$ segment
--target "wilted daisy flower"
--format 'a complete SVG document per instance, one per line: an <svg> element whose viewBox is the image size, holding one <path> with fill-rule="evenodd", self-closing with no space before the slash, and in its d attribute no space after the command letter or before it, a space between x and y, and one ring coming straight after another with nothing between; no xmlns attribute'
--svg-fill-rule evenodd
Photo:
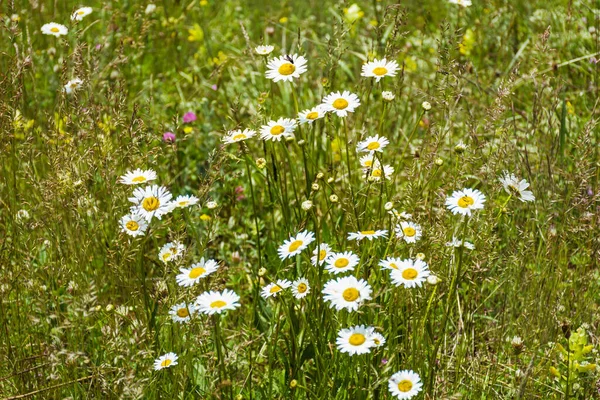
<svg viewBox="0 0 600 400"><path fill-rule="evenodd" d="M119 182L123 184L130 185L135 185L147 182L153 180L157 178L156 172L152 170L145 170L137 169L133 171L129 171L124 175L120 177Z"/></svg>
<svg viewBox="0 0 600 400"><path fill-rule="evenodd" d="M265 75L267 79L271 79L275 82L282 81L287 81L291 82L295 78L299 78L301 74L307 71L306 65L307 61L304 57L295 54L291 55L286 55L276 58L270 60L267 65L268 70Z"/></svg>
<svg viewBox="0 0 600 400"><path fill-rule="evenodd" d="M270 121L265 125L261 127L261 139L266 140L280 141L284 137L292 136L297 124L295 120L287 118L281 118L276 121Z"/></svg>
<svg viewBox="0 0 600 400"><path fill-rule="evenodd" d="M464 247L470 250L471 250L475 249L475 246L471 243L467 241L464 241L453 236L452 241L446 243L446 246L458 248L459 247Z"/></svg>
<svg viewBox="0 0 600 400"><path fill-rule="evenodd" d="M262 294L261 292L262 297L266 299L270 297L276 297L279 293L285 289L289 288L293 284L285 279L283 280L278 280L275 282L269 284L262 288Z"/></svg>
<svg viewBox="0 0 600 400"><path fill-rule="evenodd" d="M316 120L324 117L326 113L321 105L303 111L298 114L298 119L300 124L311 123Z"/></svg>
<svg viewBox="0 0 600 400"><path fill-rule="evenodd" d="M387 101L391 101L394 100L395 96L392 92L388 91L383 91L381 94L383 99Z"/></svg>
<svg viewBox="0 0 600 400"><path fill-rule="evenodd" d="M185 323L190 321L190 316L194 313L195 309L193 304L180 303L175 305L170 308L169 313L173 321L181 323Z"/></svg>
<svg viewBox="0 0 600 400"><path fill-rule="evenodd" d="M529 188L529 184L525 179L520 180L514 175L504 171L502 176L500 180L506 192L524 202L534 201L535 197L531 191L525 189Z"/></svg>
<svg viewBox="0 0 600 400"><path fill-rule="evenodd" d="M178 356L174 353L170 352L162 356L155 360L154 365L154 369L156 370L160 370L166 368L171 367L178 364L177 362Z"/></svg>
<svg viewBox="0 0 600 400"><path fill-rule="evenodd" d="M465 188L465 189L453 192L451 196L447 198L445 203L448 209L454 214L471 215L471 210L483 209L486 198L480 191L475 189Z"/></svg>
<svg viewBox="0 0 600 400"><path fill-rule="evenodd" d="M92 8L90 7L82 7L77 10L72 14L71 19L72 20L80 21L86 16L91 14L92 12Z"/></svg>
<svg viewBox="0 0 600 400"><path fill-rule="evenodd" d="M41 32L44 34L48 35L52 35L56 37L59 37L63 35L67 35L68 33L68 29L66 26L52 22L50 23L44 24L41 28Z"/></svg>
<svg viewBox="0 0 600 400"><path fill-rule="evenodd" d="M450 3L459 5L465 7L471 6L472 5L472 1L470 0L448 0Z"/></svg>
<svg viewBox="0 0 600 400"><path fill-rule="evenodd" d="M199 200L198 198L192 195L180 195L173 201L174 205L178 208L184 208L197 204Z"/></svg>
<svg viewBox="0 0 600 400"><path fill-rule="evenodd" d="M182 257L185 250L185 246L179 242L171 242L164 245L159 252L159 259L165 263L178 259Z"/></svg>
<svg viewBox="0 0 600 400"><path fill-rule="evenodd" d="M343 93L337 92L332 93L326 96L323 100L322 106L325 112L334 112L337 116L341 117L345 117L352 112L360 105L360 101L357 95L352 93L348 91L344 91Z"/></svg>
<svg viewBox="0 0 600 400"><path fill-rule="evenodd" d="M291 237L287 240L279 247L278 252L281 259L284 260L289 257L290 258L299 254L311 244L315 239L313 233L308 231L302 231L295 237Z"/></svg>
<svg viewBox="0 0 600 400"><path fill-rule="evenodd" d="M300 299L306 297L310 291L310 286L308 280L304 278L300 278L292 283L292 292L295 298Z"/></svg>
<svg viewBox="0 0 600 400"><path fill-rule="evenodd" d="M422 383L418 374L410 370L403 370L396 373L390 377L388 384L390 392L398 399L410 399L418 395L418 394L422 389Z"/></svg>
<svg viewBox="0 0 600 400"><path fill-rule="evenodd" d="M389 140L382 136L376 135L367 138L363 141L359 142L357 145L357 150L360 152L382 152L385 147L389 144Z"/></svg>
<svg viewBox="0 0 600 400"><path fill-rule="evenodd" d="M191 265L190 268L180 268L181 273L176 276L176 281L180 286L189 287L195 284L200 280L216 271L219 267L218 263L214 260L210 259L206 261L203 257L199 262Z"/></svg>
<svg viewBox="0 0 600 400"><path fill-rule="evenodd" d="M326 263L326 270L332 273L338 274L344 272L353 270L357 266L359 262L359 257L350 251L346 251L348 252L333 253L327 258Z"/></svg>
<svg viewBox="0 0 600 400"><path fill-rule="evenodd" d="M148 225L144 217L141 213L135 211L126 215L121 218L120 223L122 228L122 232L124 232L131 236L136 237L145 234Z"/></svg>
<svg viewBox="0 0 600 400"><path fill-rule="evenodd" d="M376 161L372 168L365 169L364 172L363 179L369 179L373 180L378 181L384 178L387 180L391 180L395 170L392 166L386 164L382 166L380 162Z"/></svg>
<svg viewBox="0 0 600 400"><path fill-rule="evenodd" d="M324 300L330 303L330 307L340 310L345 308L348 311L356 311L362 303L363 301L371 299L371 294L372 290L369 284L363 279L359 280L352 276L348 276L328 281L323 288Z"/></svg>
<svg viewBox="0 0 600 400"><path fill-rule="evenodd" d="M233 143L240 142L253 137L256 135L256 131L248 129L240 130L229 131L226 136L223 137L222 141L227 144L231 144Z"/></svg>
<svg viewBox="0 0 600 400"><path fill-rule="evenodd" d="M387 230L364 230L366 231L353 232L348 234L348 240L355 240L359 241L366 238L366 239L371 240L378 238L386 237L388 232Z"/></svg>
<svg viewBox="0 0 600 400"><path fill-rule="evenodd" d="M396 74L396 72L399 68L397 61L387 61L385 58L381 60L375 59L374 61L365 63L362 67L362 71L361 76L368 77L374 77L377 83L382 78L386 76L394 77Z"/></svg>
<svg viewBox="0 0 600 400"><path fill-rule="evenodd" d="M364 169L368 169L372 167L375 161L375 158L374 153L371 152L366 155L362 156L359 161L362 168Z"/></svg>
<svg viewBox="0 0 600 400"><path fill-rule="evenodd" d="M398 268L390 270L390 276L393 283L397 286L403 286L407 288L420 287L430 274L427 263L422 260L416 259L417 260L405 259L396 264Z"/></svg>
<svg viewBox="0 0 600 400"><path fill-rule="evenodd" d="M223 292L212 291L206 292L197 297L195 304L196 308L199 312L209 315L212 315L216 313L220 314L227 310L234 310L240 306L239 300L240 298L236 293L226 288Z"/></svg>
<svg viewBox="0 0 600 400"><path fill-rule="evenodd" d="M401 238L407 243L414 243L421 238L422 234L421 226L411 221L401 221L395 228L396 235Z"/></svg>
<svg viewBox="0 0 600 400"><path fill-rule="evenodd" d="M165 188L161 186L153 185L145 188L137 188L133 193L133 197L129 197L129 201L137 205L134 207L143 214L147 221L149 221L154 217L160 219L163 215L167 214L173 210L174 206L171 202L172 194Z"/></svg>
<svg viewBox="0 0 600 400"><path fill-rule="evenodd" d="M369 330L369 337L373 342L376 347L380 347L384 345L386 341L385 337L381 334L375 331L375 329L371 327L371 328L367 329Z"/></svg>
<svg viewBox="0 0 600 400"><path fill-rule="evenodd" d="M330 246L329 245L325 243L321 243L313 252L313 256L311 258L311 262L314 266L315 265L319 264L320 265L324 263L329 255L330 255L332 250ZM317 254L318 256L318 261L317 258Z"/></svg>
<svg viewBox="0 0 600 400"><path fill-rule="evenodd" d="M274 46L268 45L260 45L255 48L255 52L260 55L267 55L271 53L274 49Z"/></svg>
<svg viewBox="0 0 600 400"><path fill-rule="evenodd" d="M342 329L338 332L338 336L336 340L337 348L343 353L348 353L349 355L364 354L369 353L371 348L375 346L371 336L371 328L365 327L363 324L346 329Z"/></svg>
<svg viewBox="0 0 600 400"><path fill-rule="evenodd" d="M68 94L70 94L79 89L82 85L82 80L78 78L74 78L74 79L67 82L64 86L64 91Z"/></svg>

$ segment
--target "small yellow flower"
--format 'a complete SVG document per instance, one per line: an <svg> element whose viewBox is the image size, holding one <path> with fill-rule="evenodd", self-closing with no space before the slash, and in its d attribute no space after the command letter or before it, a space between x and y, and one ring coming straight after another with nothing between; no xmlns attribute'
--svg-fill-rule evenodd
<svg viewBox="0 0 600 400"><path fill-rule="evenodd" d="M210 221L211 219L211 217L210 216L206 214L202 214L200 217L201 220L204 221Z"/></svg>
<svg viewBox="0 0 600 400"><path fill-rule="evenodd" d="M288 18L286 17L281 17L279 20L280 23L283 24L287 23L288 22Z"/></svg>
<svg viewBox="0 0 600 400"><path fill-rule="evenodd" d="M206 0L201 0L200 2L200 6L206 6L208 5L208 1Z"/></svg>
<svg viewBox="0 0 600 400"><path fill-rule="evenodd" d="M185 134L189 134L189 133L193 132L193 128L189 126L185 126L183 130Z"/></svg>
<svg viewBox="0 0 600 400"><path fill-rule="evenodd" d="M189 36L188 37L188 41L192 42L197 41L202 41L204 37L204 33L201 27L197 24L195 24L192 28L188 29Z"/></svg>

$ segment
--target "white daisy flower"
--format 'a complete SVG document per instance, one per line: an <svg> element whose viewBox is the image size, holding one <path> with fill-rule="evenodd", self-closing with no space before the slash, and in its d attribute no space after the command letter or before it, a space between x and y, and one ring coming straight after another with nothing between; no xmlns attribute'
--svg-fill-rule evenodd
<svg viewBox="0 0 600 400"><path fill-rule="evenodd" d="M174 205L178 208L184 208L195 205L199 202L198 198L192 195L179 195L173 202Z"/></svg>
<svg viewBox="0 0 600 400"><path fill-rule="evenodd" d="M155 370L159 370L177 365L177 361L178 357L175 353L170 352L162 356L155 360L154 364L154 368Z"/></svg>
<svg viewBox="0 0 600 400"><path fill-rule="evenodd" d="M348 252L333 253L327 258L326 263L326 270L332 273L337 274L353 270L357 266L359 262L359 257L350 251L346 251Z"/></svg>
<svg viewBox="0 0 600 400"><path fill-rule="evenodd" d="M450 211L454 214L466 215L470 216L472 210L483 209L486 198L480 191L475 189L465 188L465 189L453 192L452 195L447 198L445 204Z"/></svg>
<svg viewBox="0 0 600 400"><path fill-rule="evenodd" d="M395 219L400 221L404 220L408 220L412 219L412 215L405 212L404 211L400 212L398 210L394 209L391 210L387 212Z"/></svg>
<svg viewBox="0 0 600 400"><path fill-rule="evenodd" d="M391 376L388 382L389 390L397 399L410 399L418 395L421 391L423 385L418 374L410 370L402 370Z"/></svg>
<svg viewBox="0 0 600 400"><path fill-rule="evenodd" d="M284 279L282 280L278 280L275 282L269 284L262 288L262 294L261 292L262 297L266 299L270 297L276 297L279 293L285 289L289 288L293 284L289 281Z"/></svg>
<svg viewBox="0 0 600 400"><path fill-rule="evenodd" d="M415 243L421 238L422 234L422 230L420 225L415 223L411 221L401 221L395 228L396 235L401 238L407 243Z"/></svg>
<svg viewBox="0 0 600 400"><path fill-rule="evenodd" d="M176 281L180 286L189 287L197 283L202 279L216 271L219 267L218 263L214 260L210 259L206 261L203 257L199 262L191 265L190 268L180 268L181 273L176 276Z"/></svg>
<svg viewBox="0 0 600 400"><path fill-rule="evenodd" d="M301 74L307 71L306 65L307 61L304 57L295 54L291 55L286 55L276 58L270 60L267 65L268 70L265 75L268 79L275 81L273 82L284 81L292 82L294 78L299 78Z"/></svg>
<svg viewBox="0 0 600 400"><path fill-rule="evenodd" d="M322 106L325 112L334 112L337 116L342 117L346 117L348 113L352 113L360 105L360 101L357 95L352 93L348 91L344 91L343 93L337 92L332 93L328 95L323 99Z"/></svg>
<svg viewBox="0 0 600 400"><path fill-rule="evenodd" d="M256 135L256 131L249 129L237 130L229 131L226 136L223 137L222 141L226 144L231 144L235 143L240 142L253 137Z"/></svg>
<svg viewBox="0 0 600 400"><path fill-rule="evenodd" d="M382 268L390 270L398 270L399 266L402 262L403 261L399 258L389 257L385 259L380 261L379 264Z"/></svg>
<svg viewBox="0 0 600 400"><path fill-rule="evenodd" d="M82 7L77 10L72 14L71 19L71 20L80 21L86 16L91 14L92 12L92 8L90 7Z"/></svg>
<svg viewBox="0 0 600 400"><path fill-rule="evenodd" d="M150 169L146 170L137 169L133 171L129 171L124 175L119 178L119 183L130 185L135 185L148 182L157 178L156 172Z"/></svg>
<svg viewBox="0 0 600 400"><path fill-rule="evenodd" d="M365 327L363 324L346 329L341 329L338 333L336 341L337 347L340 352L349 354L350 355L357 355L369 353L371 348L375 346L375 344L371 337L371 328Z"/></svg>
<svg viewBox="0 0 600 400"><path fill-rule="evenodd" d="M240 306L239 302L240 298L236 293L226 288L223 292L212 291L206 292L202 294L196 299L195 306L198 311L208 315L212 315L216 313L220 314L227 310L234 310Z"/></svg>
<svg viewBox="0 0 600 400"><path fill-rule="evenodd" d="M296 299L300 299L306 297L310 292L310 286L308 280L304 278L299 278L301 279L298 279L292 283L292 292L294 296Z"/></svg>
<svg viewBox="0 0 600 400"><path fill-rule="evenodd" d="M185 246L179 242L171 242L166 244L160 249L159 254L159 259L164 263L176 260L182 257L185 250Z"/></svg>
<svg viewBox="0 0 600 400"><path fill-rule="evenodd" d="M375 158L374 153L371 152L361 157L359 161L362 169L371 169L376 161Z"/></svg>
<svg viewBox="0 0 600 400"><path fill-rule="evenodd" d="M270 45L260 45L255 48L255 52L260 55L267 55L271 53L274 49L274 46Z"/></svg>
<svg viewBox="0 0 600 400"><path fill-rule="evenodd" d="M266 140L280 141L283 138L288 137L292 137L295 135L293 133L298 123L295 120L287 118L280 118L276 121L270 121L265 125L261 127L261 139Z"/></svg>
<svg viewBox="0 0 600 400"><path fill-rule="evenodd" d="M308 231L302 231L295 236L297 237L291 237L287 240L279 247L278 252L281 259L284 260L287 258L290 258L299 254L311 244L315 239L313 233Z"/></svg>
<svg viewBox="0 0 600 400"><path fill-rule="evenodd" d="M505 191L509 194L517 198L523 202L530 202L535 200L535 197L531 191L525 189L529 188L529 184L525 179L520 180L513 174L504 171L503 175L500 179Z"/></svg>
<svg viewBox="0 0 600 400"><path fill-rule="evenodd" d="M363 179L371 179L377 181L381 181L382 177L387 180L391 180L395 170L392 166L385 164L382 169L381 162L376 161L372 168L365 169L364 172Z"/></svg>
<svg viewBox="0 0 600 400"><path fill-rule="evenodd" d="M472 1L470 0L448 0L450 3L459 5L463 7L468 7L472 5Z"/></svg>
<svg viewBox="0 0 600 400"><path fill-rule="evenodd" d="M361 76L366 77L374 77L377 83L382 78L386 76L394 77L399 67L398 63L395 61L388 61L384 58L381 60L375 59L374 61L365 63L362 67L362 71Z"/></svg>
<svg viewBox="0 0 600 400"><path fill-rule="evenodd" d="M363 301L371 299L372 288L364 279L358 280L353 276L348 276L328 281L323 288L324 300L330 303L330 307L340 310L345 308L348 311L355 311L359 308Z"/></svg>
<svg viewBox="0 0 600 400"><path fill-rule="evenodd" d="M308 109L303 111L298 114L298 120L300 125L307 123L311 124L315 120L323 118L326 114L326 112L321 105L319 105L312 108L313 109Z"/></svg>
<svg viewBox="0 0 600 400"><path fill-rule="evenodd" d="M398 268L390 270L390 276L393 283L397 286L403 286L407 288L421 287L422 285L430 274L427 263L422 260L416 259L405 259L396 264Z"/></svg>
<svg viewBox="0 0 600 400"><path fill-rule="evenodd" d="M136 211L134 211L126 215L121 218L120 223L122 228L122 232L124 232L131 236L135 237L139 236L144 235L148 227L148 225L143 215Z"/></svg>
<svg viewBox="0 0 600 400"><path fill-rule="evenodd" d="M370 329L369 327L369 337L373 342L376 347L380 347L384 345L386 341L385 337L381 334L371 327Z"/></svg>
<svg viewBox="0 0 600 400"><path fill-rule="evenodd" d="M330 255L332 250L330 246L329 245L325 243L321 243L313 252L313 256L311 258L311 263L316 266L317 264L320 265L324 263L329 255ZM317 258L317 254L318 256L318 261Z"/></svg>
<svg viewBox="0 0 600 400"><path fill-rule="evenodd" d="M367 138L363 141L359 142L357 145L357 150L360 152L382 152L385 147L389 144L389 140L382 136L376 135Z"/></svg>
<svg viewBox="0 0 600 400"><path fill-rule="evenodd" d="M171 202L172 195L165 187L154 185L143 188L137 188L133 193L133 197L129 197L129 201L135 204L137 209L143 214L147 221L149 221L154 217L161 219L162 216L169 213L173 210L174 206Z"/></svg>
<svg viewBox="0 0 600 400"><path fill-rule="evenodd" d="M456 247L454 248L464 247L470 250L474 250L475 246L471 243L467 241L464 241L453 236L452 241L446 243L447 248L448 247Z"/></svg>
<svg viewBox="0 0 600 400"><path fill-rule="evenodd" d="M41 28L41 32L44 34L48 35L52 35L56 37L59 37L63 35L67 35L68 33L68 29L66 26L52 22L50 23L44 24Z"/></svg>
<svg viewBox="0 0 600 400"><path fill-rule="evenodd" d="M385 238L387 235L388 231L386 230L364 230L366 231L353 232L348 234L348 240L355 240L359 241L366 238L366 239L371 240L378 238Z"/></svg>
<svg viewBox="0 0 600 400"><path fill-rule="evenodd" d="M78 78L74 78L66 83L64 86L64 90L67 94L71 94L72 93L79 89L82 85L83 81L82 80Z"/></svg>
<svg viewBox="0 0 600 400"><path fill-rule="evenodd" d="M185 302L174 305L169 309L169 314L174 322L182 323L186 323L190 321L190 317L195 311L195 306L192 304L187 304Z"/></svg>

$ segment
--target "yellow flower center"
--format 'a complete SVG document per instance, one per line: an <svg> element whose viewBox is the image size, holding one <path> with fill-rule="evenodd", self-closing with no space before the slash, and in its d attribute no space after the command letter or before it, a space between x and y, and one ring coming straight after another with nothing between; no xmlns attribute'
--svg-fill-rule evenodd
<svg viewBox="0 0 600 400"><path fill-rule="evenodd" d="M282 290L281 286L275 285L272 287L271 288L269 292L272 294L276 293Z"/></svg>
<svg viewBox="0 0 600 400"><path fill-rule="evenodd" d="M60 30L56 27L53 27L49 30L54 33L58 33L59 31Z"/></svg>
<svg viewBox="0 0 600 400"><path fill-rule="evenodd" d="M375 345L379 346L381 342L380 341L380 340L375 338L374 340L373 338L373 340L375 344Z"/></svg>
<svg viewBox="0 0 600 400"><path fill-rule="evenodd" d="M189 312L187 308L185 307L183 308L179 308L177 311L177 315L181 318L185 318L189 316Z"/></svg>
<svg viewBox="0 0 600 400"><path fill-rule="evenodd" d="M376 141L372 142L367 145L367 149L372 151L380 148L380 143Z"/></svg>
<svg viewBox="0 0 600 400"><path fill-rule="evenodd" d="M356 288L349 288L345 289L342 295L345 300L350 302L354 301L358 299L360 293L359 292Z"/></svg>
<svg viewBox="0 0 600 400"><path fill-rule="evenodd" d="M168 359L166 359L162 361L160 365L163 367L168 367L172 362L172 360Z"/></svg>
<svg viewBox="0 0 600 400"><path fill-rule="evenodd" d="M139 228L139 224L135 221L128 221L126 224L126 228L131 231L137 231Z"/></svg>
<svg viewBox="0 0 600 400"><path fill-rule="evenodd" d="M319 255L319 259L320 261L324 260L327 255L327 251L325 250L320 250Z"/></svg>
<svg viewBox="0 0 600 400"><path fill-rule="evenodd" d="M81 11L77 11L78 16L79 15L81 15L85 14L85 11L79 10Z"/></svg>
<svg viewBox="0 0 600 400"><path fill-rule="evenodd" d="M377 177L381 177L382 175L382 170L380 169L374 169L372 172L372 176Z"/></svg>
<svg viewBox="0 0 600 400"><path fill-rule="evenodd" d="M414 228L410 227L405 227L403 230L404 235L410 237L411 237L415 236L416 232L416 231Z"/></svg>
<svg viewBox="0 0 600 400"><path fill-rule="evenodd" d="M349 260L346 258L339 258L341 259L337 259L334 264L336 268L344 268L348 266L349 264Z"/></svg>
<svg viewBox="0 0 600 400"><path fill-rule="evenodd" d="M235 141L241 140L246 138L246 135L242 133L236 135L231 138Z"/></svg>
<svg viewBox="0 0 600 400"><path fill-rule="evenodd" d="M296 240L290 244L289 248L289 252L293 252L297 250L301 245L302 247L303 241L299 240Z"/></svg>
<svg viewBox="0 0 600 400"><path fill-rule="evenodd" d="M389 71L384 67L377 67L373 69L373 73L378 76L382 76L386 74Z"/></svg>
<svg viewBox="0 0 600 400"><path fill-rule="evenodd" d="M363 334L357 333L355 333L351 335L349 339L349 343L354 346L359 346L363 344L366 340L365 336Z"/></svg>
<svg viewBox="0 0 600 400"><path fill-rule="evenodd" d="M138 176L134 178L133 177L132 182L138 183L147 181L146 180L146 177L142 176Z"/></svg>
<svg viewBox="0 0 600 400"><path fill-rule="evenodd" d="M275 125L270 129L270 133L273 135L278 135L282 134L285 130L285 129L283 126L279 125Z"/></svg>
<svg viewBox="0 0 600 400"><path fill-rule="evenodd" d="M189 203L189 201L181 201L177 204L181 207L184 207L188 205Z"/></svg>
<svg viewBox="0 0 600 400"><path fill-rule="evenodd" d="M405 393L410 391L412 389L413 385L411 381L409 380L403 380L398 383L398 390Z"/></svg>
<svg viewBox="0 0 600 400"><path fill-rule="evenodd" d="M154 211L158 209L160 205L160 203L159 199L153 196L144 199L142 203L142 207L147 211L149 212Z"/></svg>
<svg viewBox="0 0 600 400"><path fill-rule="evenodd" d="M342 98L339 98L334 101L332 105L333 105L333 107L339 110L341 110L345 109L349 105L348 101Z"/></svg>
<svg viewBox="0 0 600 400"><path fill-rule="evenodd" d="M402 273L402 277L407 280L413 280L417 277L418 273L416 269L412 268L406 268Z"/></svg>
<svg viewBox="0 0 600 400"><path fill-rule="evenodd" d="M315 111L311 112L306 115L306 119L314 120L318 118L319 113Z"/></svg>
<svg viewBox="0 0 600 400"><path fill-rule="evenodd" d="M371 167L373 164L373 160L368 160L364 162L364 166L367 167Z"/></svg>
<svg viewBox="0 0 600 400"><path fill-rule="evenodd" d="M361 231L361 234L366 235L374 235L375 233L375 231L373 230L369 230L365 231Z"/></svg>
<svg viewBox="0 0 600 400"><path fill-rule="evenodd" d="M297 292L301 294L306 292L307 290L307 285L304 283L299 283L297 287Z"/></svg>
<svg viewBox="0 0 600 400"><path fill-rule="evenodd" d="M188 276L192 279L196 279L197 278L206 272L206 271L204 268L200 267L196 267L191 269Z"/></svg>
<svg viewBox="0 0 600 400"><path fill-rule="evenodd" d="M210 305L211 308L221 308L227 305L227 303L221 300L217 300L213 302Z"/></svg>
<svg viewBox="0 0 600 400"><path fill-rule="evenodd" d="M289 63L284 63L286 64L283 64L279 67L278 72L282 75L288 76L294 73L296 68L293 64Z"/></svg>
<svg viewBox="0 0 600 400"><path fill-rule="evenodd" d="M474 200L472 197L468 196L462 196L458 201L458 206L462 208L466 208L474 204Z"/></svg>
<svg viewBox="0 0 600 400"><path fill-rule="evenodd" d="M168 261L172 256L173 255L169 252L165 252L167 253L164 253L162 257L164 261Z"/></svg>

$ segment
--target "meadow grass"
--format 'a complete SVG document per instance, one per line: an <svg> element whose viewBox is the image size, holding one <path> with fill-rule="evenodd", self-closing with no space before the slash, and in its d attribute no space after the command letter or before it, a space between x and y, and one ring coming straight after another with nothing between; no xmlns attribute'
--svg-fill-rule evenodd
<svg viewBox="0 0 600 400"><path fill-rule="evenodd" d="M469 8L445 1L356 1L201 0L157 1L155 10L142 0L77 2L8 0L1 3L2 31L0 38L0 308L0 398L381 399L396 398L388 386L396 371L416 372L422 385L412 382L417 399L600 399L597 344L600 324L599 216L599 116L600 0L476 1ZM174 195L194 195L199 203L169 210L160 218L150 218L147 230L135 238L122 230L121 218L144 201L128 199L150 184L162 185ZM345 117L328 110L323 117L265 141L260 138L263 125L319 106L330 92L354 93L361 103ZM337 309L325 298L333 279L363 279L372 292L353 310ZM306 59L306 71L287 83L266 78L270 60L294 53ZM352 252L354 266L342 272L310 261L325 243L335 252ZM378 80L360 75L366 62L384 58L398 63L397 74ZM119 178L137 168L156 171L157 179L142 185L124 185ZM505 171L527 181L536 200L526 202L521 191L502 184ZM367 329L362 345L338 344L343 331L363 324ZM217 270L182 287L176 277L194 265ZM215 293L228 289L240 297L225 313L206 314L217 309ZM380 152L358 151L362 141L377 135L390 141ZM69 34L58 37L42 34L42 25L52 22L66 25ZM231 131L256 130L256 136L234 143L222 141ZM155 359L174 352L178 361L155 371ZM178 323L168 311L181 303L191 314ZM446 201L462 212L481 195L486 201L466 215L453 213ZM353 241L348 234L381 230L384 236ZM70 17L82 5L93 9L78 22ZM315 236L311 244L294 244L303 230ZM392 256L408 272L380 266ZM182 253L160 251L170 242L184 245ZM311 289L304 298L296 293L302 277ZM269 55L256 54L257 45L275 46ZM475 194L451 196L464 188L477 189ZM344 347L364 350L365 354L343 353ZM361 157L371 155L371 165L361 166ZM386 340L378 347L374 332Z"/></svg>

